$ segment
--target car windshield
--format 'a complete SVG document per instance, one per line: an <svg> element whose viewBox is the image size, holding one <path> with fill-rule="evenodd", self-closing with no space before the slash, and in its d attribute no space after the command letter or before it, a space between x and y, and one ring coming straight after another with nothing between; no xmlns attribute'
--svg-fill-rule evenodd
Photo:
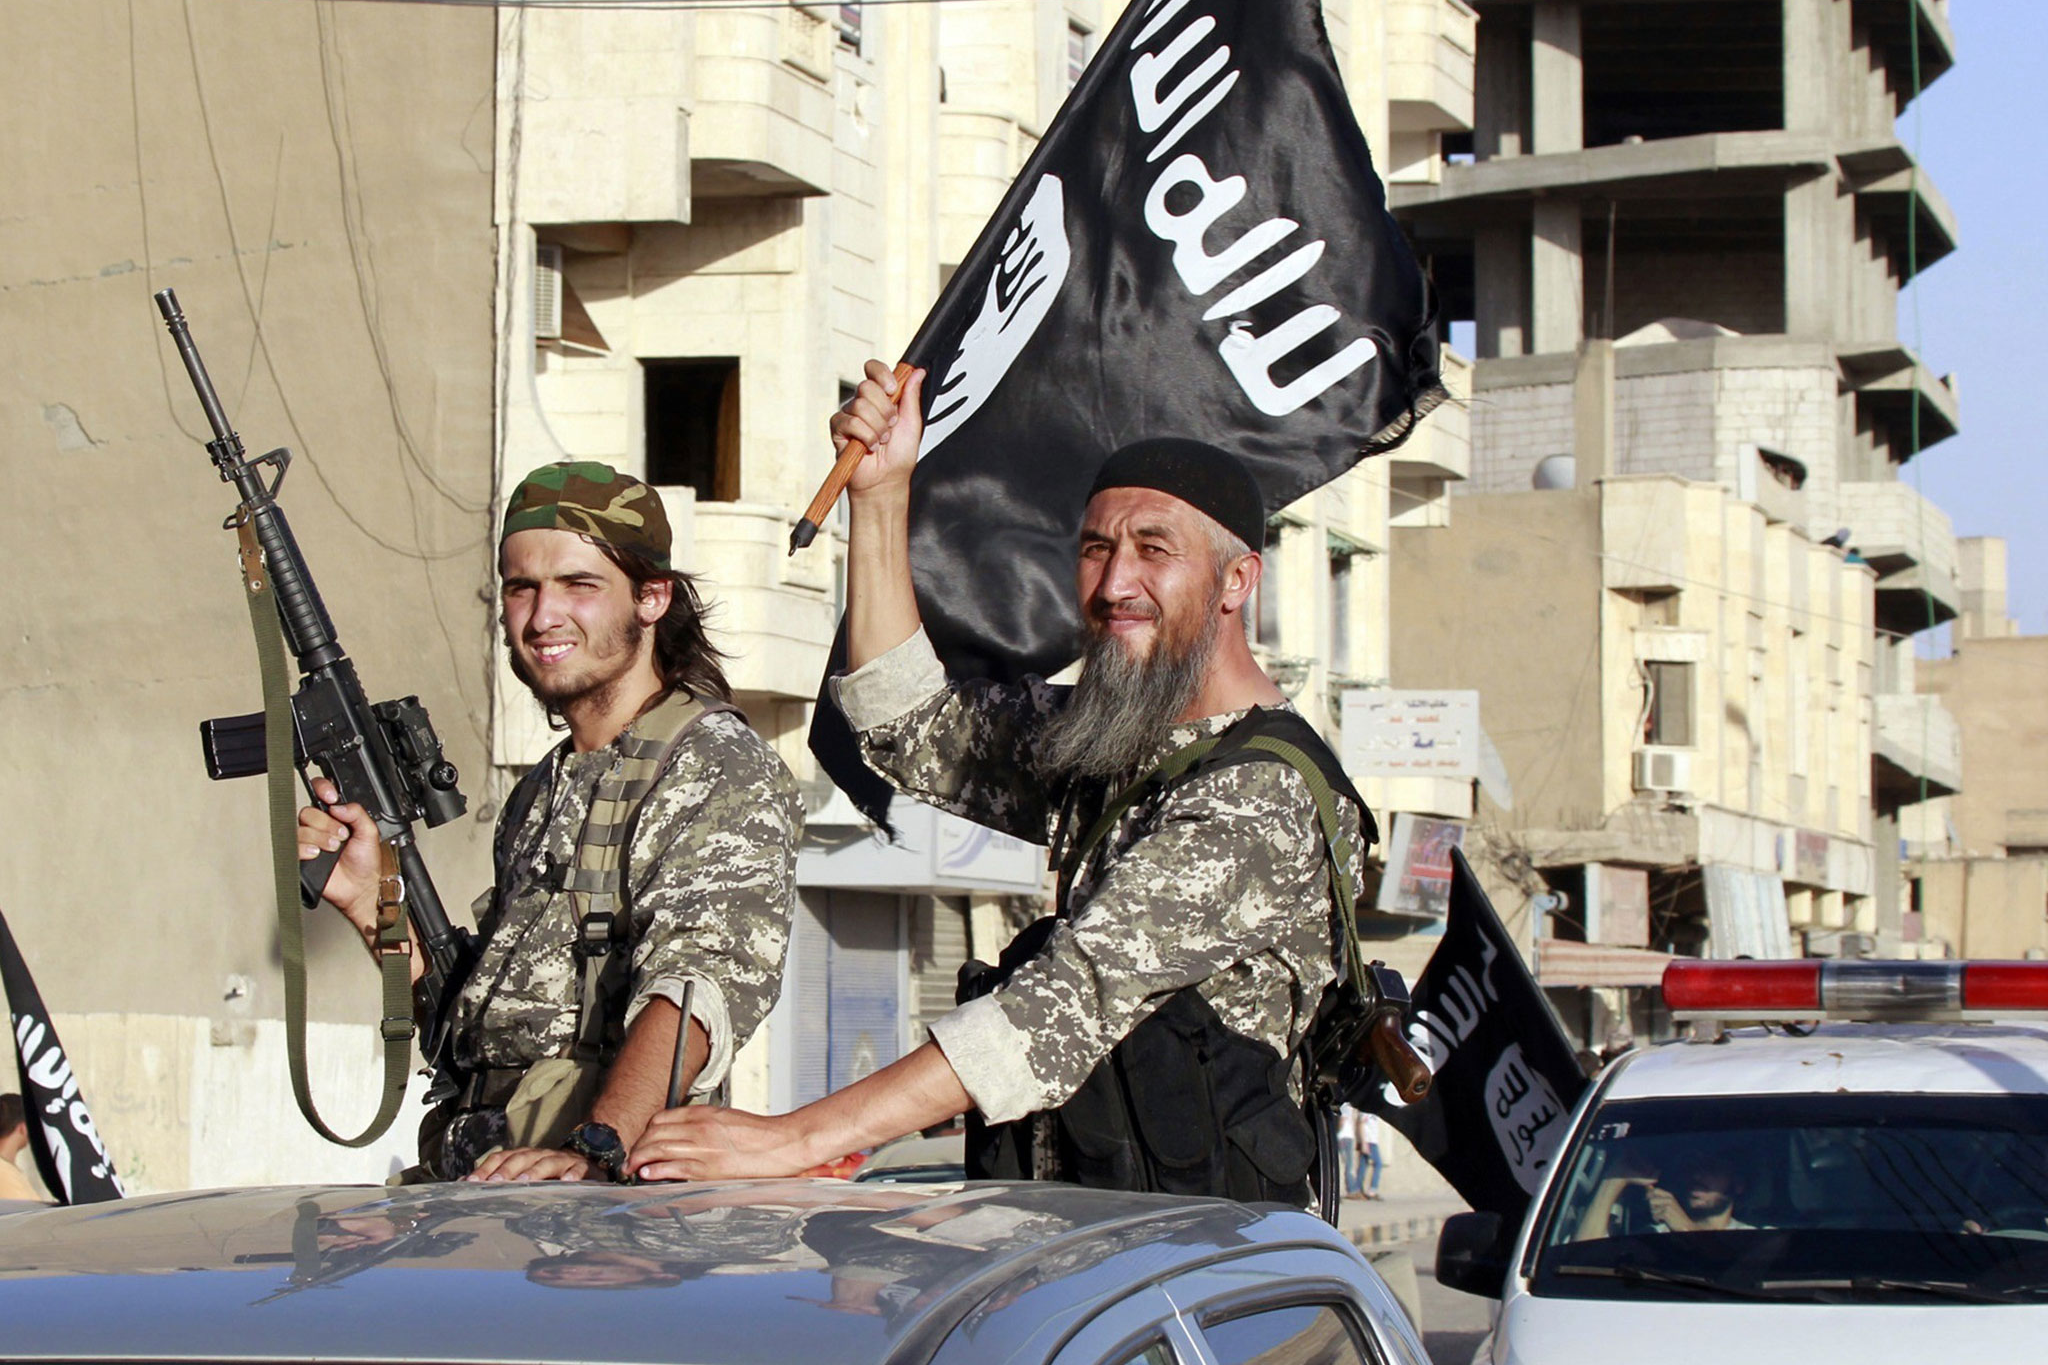
<svg viewBox="0 0 2048 1365"><path fill-rule="evenodd" d="M1690 1097L1611 1101L1591 1116L1553 1189L1533 1251L1532 1293L1557 1297L1771 1300L1805 1302L2040 1302L2048 1298L2048 1097L2028 1095L1835 1094Z"/></svg>

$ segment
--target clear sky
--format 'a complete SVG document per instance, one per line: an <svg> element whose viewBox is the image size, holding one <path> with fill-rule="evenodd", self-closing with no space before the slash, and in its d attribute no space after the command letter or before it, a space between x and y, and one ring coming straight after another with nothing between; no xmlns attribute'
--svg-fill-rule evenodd
<svg viewBox="0 0 2048 1365"><path fill-rule="evenodd" d="M1926 271L1900 301L1899 332L1934 373L1955 375L1962 413L1962 431L1904 467L1901 477L1950 514L1958 536L1996 535L2009 541L2011 586L2008 611L2026 634L2048 634L2048 536L2040 533L2048 505L2048 443L2041 410L2048 397L2048 336L2048 65L2048 0L1952 0L1950 14L1958 60L1899 121L1898 131L1955 212L1960 249Z"/></svg>

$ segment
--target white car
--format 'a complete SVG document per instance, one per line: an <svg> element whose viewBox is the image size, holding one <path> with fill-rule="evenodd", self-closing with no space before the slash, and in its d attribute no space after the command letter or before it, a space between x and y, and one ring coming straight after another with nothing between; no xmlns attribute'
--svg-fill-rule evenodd
<svg viewBox="0 0 2048 1365"><path fill-rule="evenodd" d="M1448 1222L1438 1247L1438 1280L1448 1287L1500 1298L1492 1332L1475 1359L1488 1365L1713 1360L1769 1365L1858 1360L1968 1360L1974 1365L2048 1361L2048 1025L2015 1021L2020 1012L2048 1010L2048 963L1674 962L1663 985L1675 1015L1697 1019L1692 1038L1645 1048L1618 1059L1586 1096L1510 1250L1496 1214L1468 1213Z"/></svg>

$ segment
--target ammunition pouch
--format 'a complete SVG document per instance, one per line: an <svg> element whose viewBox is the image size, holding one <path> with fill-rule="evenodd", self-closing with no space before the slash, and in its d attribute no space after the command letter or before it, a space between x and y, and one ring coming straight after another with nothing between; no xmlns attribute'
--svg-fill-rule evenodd
<svg viewBox="0 0 2048 1365"><path fill-rule="evenodd" d="M1270 1046L1230 1030L1194 987L1178 990L1119 1042L1068 1100L1053 1111L1008 1123L988 1124L970 1114L967 1137L968 1174L973 1178L1028 1179L1038 1173L1037 1141L1050 1141L1060 1178L1088 1187L1309 1205L1312 1195L1308 1176L1318 1151L1315 1126L1287 1089L1291 1063ZM1026 929L994 969L975 962L962 972L962 999L991 991L1044 944L1055 921L1049 917Z"/></svg>

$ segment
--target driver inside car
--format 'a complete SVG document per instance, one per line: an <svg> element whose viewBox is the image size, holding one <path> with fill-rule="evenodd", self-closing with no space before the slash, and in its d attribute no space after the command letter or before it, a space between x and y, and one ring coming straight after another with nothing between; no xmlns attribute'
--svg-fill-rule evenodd
<svg viewBox="0 0 2048 1365"><path fill-rule="evenodd" d="M1676 1168L1676 1176L1666 1185L1654 1167L1633 1166L1624 1158L1616 1163L1615 1173L1605 1176L1597 1187L1575 1234L1575 1242L1613 1236L1612 1220L1628 1189L1641 1189L1648 1210L1649 1230L1657 1232L1747 1230L1754 1226L1735 1217L1735 1200L1744 1192L1743 1182L1733 1163L1721 1156L1701 1155Z"/></svg>

